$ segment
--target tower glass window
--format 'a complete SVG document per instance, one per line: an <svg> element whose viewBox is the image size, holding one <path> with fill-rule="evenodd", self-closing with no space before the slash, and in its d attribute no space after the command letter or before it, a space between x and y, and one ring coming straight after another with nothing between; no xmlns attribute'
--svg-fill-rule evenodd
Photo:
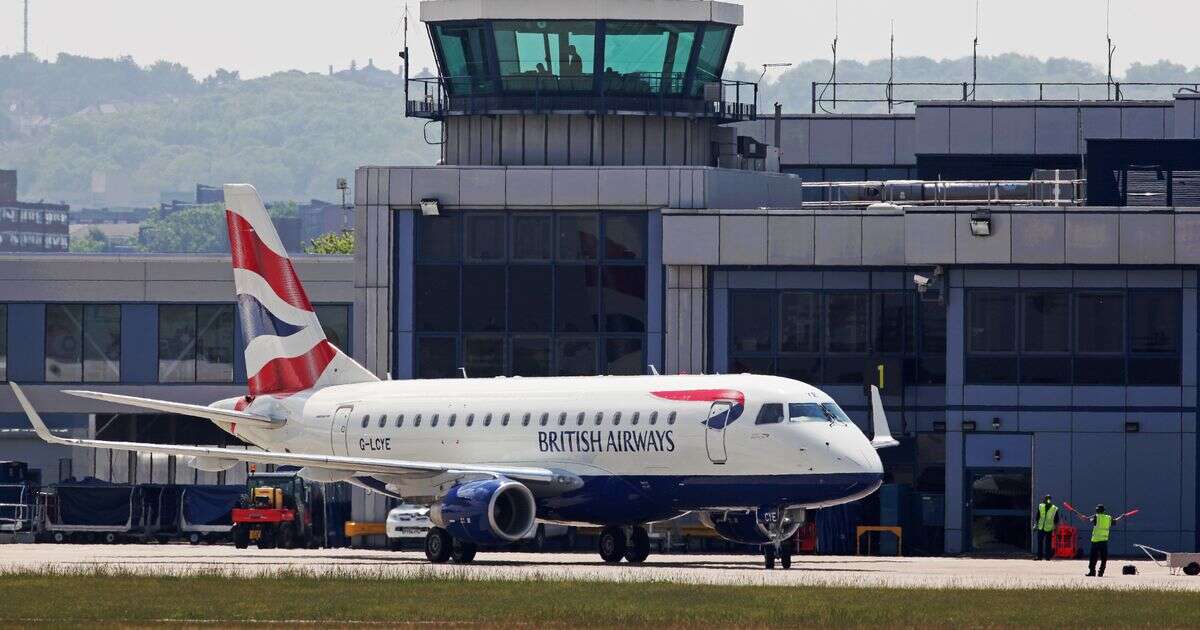
<svg viewBox="0 0 1200 630"><path fill-rule="evenodd" d="M596 23L588 21L544 21L496 21L493 26L499 69L505 90L516 91L554 90L559 91L591 91L596 51Z"/></svg>
<svg viewBox="0 0 1200 630"><path fill-rule="evenodd" d="M697 39L698 25L683 23L637 22L608 22L605 40L604 61L604 88L606 92L629 93L656 93L683 94L689 61Z"/></svg>

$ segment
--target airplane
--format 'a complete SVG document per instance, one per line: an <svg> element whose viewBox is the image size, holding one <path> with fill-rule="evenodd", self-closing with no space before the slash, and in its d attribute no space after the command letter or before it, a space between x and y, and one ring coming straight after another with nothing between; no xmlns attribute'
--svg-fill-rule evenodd
<svg viewBox="0 0 1200 630"><path fill-rule="evenodd" d="M248 394L204 406L93 391L63 390L66 394L143 409L205 419L260 450L77 439L52 435L17 383L9 383L40 438L53 444L175 455L201 471L224 471L241 462L301 467L300 476L318 482L344 482L430 508L431 529L425 539L425 554L432 563L471 563L479 547L501 545L525 539L540 522L601 527L597 550L606 563L644 563L651 550L646 525L694 512L723 539L762 546L767 568L790 567L790 553L781 545L804 523L807 510L856 501L879 489L884 471L876 449L894 446L877 387L870 388L874 439L868 439L829 395L805 383L769 375L663 375L530 378L514 377L382 381L329 342L257 191L250 184L225 185L226 212L238 313L243 325Z"/></svg>

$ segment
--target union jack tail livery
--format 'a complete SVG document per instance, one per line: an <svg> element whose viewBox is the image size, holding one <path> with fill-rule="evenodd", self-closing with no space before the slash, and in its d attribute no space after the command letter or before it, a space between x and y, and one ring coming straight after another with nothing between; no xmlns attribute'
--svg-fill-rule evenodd
<svg viewBox="0 0 1200 630"><path fill-rule="evenodd" d="M284 394L320 387L380 380L328 341L291 261L255 188L247 184L227 184L224 189L227 208L226 217L231 250L238 311L242 325L249 393L253 395Z"/></svg>

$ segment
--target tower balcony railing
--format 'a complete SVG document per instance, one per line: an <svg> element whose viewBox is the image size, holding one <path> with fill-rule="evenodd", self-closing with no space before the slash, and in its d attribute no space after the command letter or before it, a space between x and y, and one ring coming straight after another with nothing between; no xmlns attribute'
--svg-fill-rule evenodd
<svg viewBox="0 0 1200 630"><path fill-rule="evenodd" d="M600 77L527 74L493 77L422 77L408 79L406 114L411 117L441 120L449 116L545 113L617 114L621 113L713 119L722 123L756 119L757 113L758 85L750 82L722 80L689 83L683 75L654 75L643 73L633 75L605 74Z"/></svg>

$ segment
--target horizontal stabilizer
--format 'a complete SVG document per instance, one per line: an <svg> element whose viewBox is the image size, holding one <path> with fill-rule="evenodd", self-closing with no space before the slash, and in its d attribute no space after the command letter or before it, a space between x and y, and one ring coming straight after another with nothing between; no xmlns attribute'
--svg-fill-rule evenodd
<svg viewBox="0 0 1200 630"><path fill-rule="evenodd" d="M220 409L205 406L107 393L78 390L64 390L64 393L79 397L92 399L167 413L185 415L201 418L223 423L238 424L249 427L266 428L280 428L285 421L239 411Z"/></svg>

